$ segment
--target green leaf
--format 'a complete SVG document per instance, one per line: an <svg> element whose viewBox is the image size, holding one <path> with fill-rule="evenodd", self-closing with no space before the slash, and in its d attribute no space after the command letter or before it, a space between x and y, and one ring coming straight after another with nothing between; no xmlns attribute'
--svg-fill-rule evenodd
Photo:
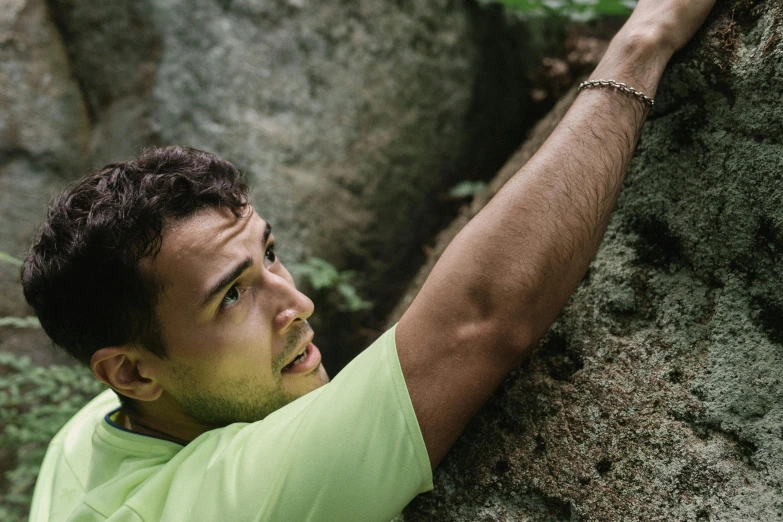
<svg viewBox="0 0 783 522"><path fill-rule="evenodd" d="M0 443L0 447L8 449L7 463L12 463L4 470L5 482L0 489L0 520L16 521L27 520L23 515L29 506L35 480L49 441L77 410L93 397L106 388L93 377L89 369L79 366L52 365L47 367L34 366L28 357L21 357L13 353L0 351Z"/></svg>
<svg viewBox="0 0 783 522"><path fill-rule="evenodd" d="M18 267L21 267L23 263L22 261L18 259L3 251L0 251L0 262L4 262Z"/></svg>
<svg viewBox="0 0 783 522"><path fill-rule="evenodd" d="M370 309L374 304L361 298L352 283L356 273L351 270L339 271L329 262L317 257L311 257L303 263L294 265L291 271L298 276L306 278L314 289L319 291L336 292L339 298L338 308L342 311L355 312Z"/></svg>
<svg viewBox="0 0 783 522"><path fill-rule="evenodd" d="M326 289L334 287L340 278L340 274L335 267L323 259L316 257L311 257L304 263L293 266L293 271L299 275L307 278L311 286L317 290Z"/></svg>
<svg viewBox="0 0 783 522"><path fill-rule="evenodd" d="M372 309L373 305L372 303L361 298L358 294L356 290L352 285L346 283L342 283L337 286L337 290L345 302L342 307L343 311L355 312Z"/></svg>
<svg viewBox="0 0 783 522"><path fill-rule="evenodd" d="M453 187L449 192L449 196L459 198L473 196L486 188L486 183L479 181L462 181Z"/></svg>
<svg viewBox="0 0 783 522"><path fill-rule="evenodd" d="M595 18L608 15L621 16L628 16L636 4L636 0L496 0L509 8L530 16L564 16L576 21L588 21Z"/></svg>

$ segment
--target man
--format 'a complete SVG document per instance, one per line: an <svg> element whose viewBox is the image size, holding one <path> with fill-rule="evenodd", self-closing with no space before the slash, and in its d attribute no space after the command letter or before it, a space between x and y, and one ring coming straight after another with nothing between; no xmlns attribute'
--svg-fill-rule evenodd
<svg viewBox="0 0 783 522"><path fill-rule="evenodd" d="M31 520L193 521L198 520L390 520L417 494L433 487L431 469L436 467L474 414L500 383L534 348L578 284L599 244L648 109L647 99L603 83L583 91L545 145L451 243L402 320L329 382L307 320L314 310L276 256L271 228L250 206L242 178L232 165L206 153L180 147L150 150L135 161L111 165L77 183L54 201L22 271L25 294L52 339L91 367L94 374L121 397L122 407L108 391L80 411L52 441L36 487ZM652 99L667 60L696 32L714 0L642 0L614 40L591 78L624 82Z"/></svg>

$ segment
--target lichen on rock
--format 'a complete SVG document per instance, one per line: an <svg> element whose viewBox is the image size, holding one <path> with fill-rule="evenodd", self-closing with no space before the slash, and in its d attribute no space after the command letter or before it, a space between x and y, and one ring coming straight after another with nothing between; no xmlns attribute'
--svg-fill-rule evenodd
<svg viewBox="0 0 783 522"><path fill-rule="evenodd" d="M646 126L604 241L585 279L535 355L512 375L474 420L435 475L436 491L418 498L405 511L405 520L525 520L538 521L609 520L783 520L783 221L783 106L780 95L783 84L783 7L776 3L737 2L720 4L695 41L670 65L659 90L656 109Z"/></svg>

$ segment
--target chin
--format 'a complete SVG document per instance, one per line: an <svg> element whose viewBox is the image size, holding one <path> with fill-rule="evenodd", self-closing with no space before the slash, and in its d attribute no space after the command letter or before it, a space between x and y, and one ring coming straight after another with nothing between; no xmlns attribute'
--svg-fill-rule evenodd
<svg viewBox="0 0 783 522"><path fill-rule="evenodd" d="M330 379L326 371L321 364L315 369L306 375L294 376L289 376L289 382L287 387L295 397L300 397L328 383Z"/></svg>
<svg viewBox="0 0 783 522"><path fill-rule="evenodd" d="M313 388L309 391L316 389L328 383L330 379L325 369L321 363L318 368L313 372L311 376L307 376L312 380L314 384Z"/></svg>

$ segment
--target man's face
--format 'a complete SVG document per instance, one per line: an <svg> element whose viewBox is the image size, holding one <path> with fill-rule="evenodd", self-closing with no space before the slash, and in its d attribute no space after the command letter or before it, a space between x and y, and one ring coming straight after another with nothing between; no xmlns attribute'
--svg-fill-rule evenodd
<svg viewBox="0 0 783 522"><path fill-rule="evenodd" d="M168 357L163 360L159 377L163 388L187 414L204 424L215 426L260 420L273 411L329 381L318 350L311 342L313 332L306 320L313 312L313 302L296 289L291 276L274 254L274 240L269 225L250 207L243 218L237 218L228 210L206 209L188 218L172 223L164 229L161 250L154 260L141 266L151 271L163 288L156 309Z"/></svg>

